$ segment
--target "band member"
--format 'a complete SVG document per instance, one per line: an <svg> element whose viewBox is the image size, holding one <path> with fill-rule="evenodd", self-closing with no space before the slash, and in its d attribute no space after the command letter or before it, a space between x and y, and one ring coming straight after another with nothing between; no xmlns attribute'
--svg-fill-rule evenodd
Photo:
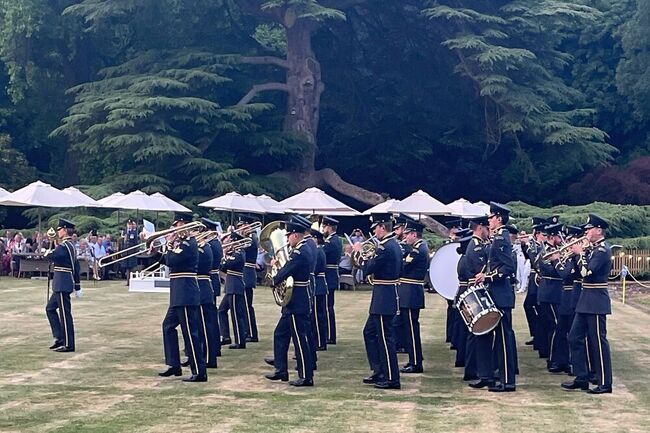
<svg viewBox="0 0 650 433"><path fill-rule="evenodd" d="M580 273L583 278L582 289L575 311L575 316L569 336L569 340L575 380L563 383L562 387L566 389L578 389L587 390L592 394L612 393L612 370L610 349L607 338L606 323L606 315L611 314L611 302L608 291L608 277L612 264L611 260L612 254L610 246L605 240L605 231L610 225L596 214L589 214L587 222L583 227L589 244L587 248L578 243L571 248L573 253L579 256L578 263ZM589 344L595 354L592 361L598 382L595 388L589 390L589 372L587 366L587 352L585 348L585 337L588 337Z"/></svg>
<svg viewBox="0 0 650 433"><path fill-rule="evenodd" d="M453 301L447 300L446 329L446 336L445 341L451 344L451 350L455 350L456 348L453 342L454 339L453 332L457 322L457 316L453 306ZM462 218L455 218L444 223L449 230L448 233L448 239L445 240L445 244L454 242L464 236L458 232L462 230Z"/></svg>
<svg viewBox="0 0 650 433"><path fill-rule="evenodd" d="M393 321L395 314L399 313L399 307L398 282L402 264L402 252L392 230L392 215L388 213L377 213L370 216L372 230L379 241L375 256L363 263L364 275L374 275L373 282L373 289L368 318L363 331L368 361L373 372L371 376L363 379L363 383L372 384L379 389L400 389L400 376L393 332ZM361 254L362 244L355 244L354 248L355 254Z"/></svg>
<svg viewBox="0 0 650 433"><path fill-rule="evenodd" d="M200 317L201 321L200 334L200 339L202 343L202 349L205 356L207 368L217 368L217 353L220 352L220 337L218 333L219 326L217 325L218 319L214 292L212 286L210 274L213 264L213 254L211 246L206 241L201 241L198 245L198 255L197 277L200 294Z"/></svg>
<svg viewBox="0 0 650 433"><path fill-rule="evenodd" d="M122 239L123 250L135 246L140 242L136 221L130 217L127 222L127 226L126 231ZM122 262L127 281L126 285L128 286L132 270L137 267L138 263L137 258L134 254L131 258L126 259Z"/></svg>
<svg viewBox="0 0 650 433"><path fill-rule="evenodd" d="M339 287L339 264L343 250L341 241L339 237L336 233L337 230L338 220L325 216L322 218L323 232L325 239L323 247L326 258L326 268L325 273L328 290L327 298L328 326L328 333L327 344L335 345L337 339L335 313L335 292Z"/></svg>
<svg viewBox="0 0 650 433"><path fill-rule="evenodd" d="M167 241L172 244L167 247L162 259L170 269L170 305L162 324L165 359L168 369L158 374L165 377L182 375L177 332L177 328L180 324L192 374L190 378L182 379L186 382L203 382L207 381L206 363L199 334L200 322L200 293L197 278L197 270L199 255L196 239L188 233L180 233L173 236ZM191 214L183 213L177 213L172 227L181 227L192 220Z"/></svg>
<svg viewBox="0 0 650 433"><path fill-rule="evenodd" d="M547 339L540 344L540 354L548 354L547 369L554 367L558 367L558 359L563 357L562 353L558 352L558 347L559 341L556 337L559 312L558 312L562 297L563 285L562 279L555 264L548 258L541 257L539 261L539 265L541 280L538 290L538 298L543 329ZM561 224L552 224L546 226L544 230L547 236L546 249L546 255L560 248L563 241L561 233Z"/></svg>
<svg viewBox="0 0 650 433"><path fill-rule="evenodd" d="M60 219L56 231L60 244L55 248L46 252L45 257L53 263L53 271L52 294L46 306L46 314L49 321L54 341L49 348L57 352L75 352L75 334L70 299L70 294L74 291L76 298L81 298L82 292L80 285L79 270L79 263L74 246L70 240L75 227L73 223L64 219Z"/></svg>
<svg viewBox="0 0 650 433"><path fill-rule="evenodd" d="M469 339L473 337L461 317L459 325L463 327L454 333L458 336L455 367L465 366L463 381L479 379L476 368L475 342ZM453 303L458 310L459 297L466 291L469 286L469 281L474 279L474 275L481 270L479 269L472 271L466 252L469 244L474 242L474 236L467 236L457 240L460 244L456 251L461 255L457 267L457 273L459 281L459 287Z"/></svg>
<svg viewBox="0 0 650 433"><path fill-rule="evenodd" d="M551 256L551 262L557 270L558 274L562 280L562 289L561 301L558 307L558 319L554 341L555 345L554 354L555 361L547 370L552 373L571 373L569 354L568 335L574 316L574 308L572 305L572 298L573 284L579 272L577 270L577 259L573 257L562 256L558 253ZM580 227L566 225L561 229L567 241L570 241L582 232Z"/></svg>
<svg viewBox="0 0 650 433"><path fill-rule="evenodd" d="M212 251L212 263L209 274L212 288L214 296L213 301L215 319L213 323L214 334L217 342L215 353L217 357L221 356L221 335L218 314L217 305L219 305L218 298L221 294L220 267L223 256L223 251L220 239L217 235L211 240L208 243ZM216 231L220 227L219 223L207 218L202 218L203 224L210 230Z"/></svg>
<svg viewBox="0 0 650 433"><path fill-rule="evenodd" d="M463 327L464 329L466 327L455 306L453 300L447 300L446 332L447 332L450 344L450 350L458 351L459 345L464 346L465 344ZM469 228L458 228L453 235L454 242L458 242L458 240L467 236L472 232ZM457 367L463 367L464 365L465 347L460 348L461 354L457 353L455 365Z"/></svg>
<svg viewBox="0 0 650 433"><path fill-rule="evenodd" d="M252 242L250 246L244 249L245 255L244 280L245 290L244 295L246 306L246 323L247 335L246 342L258 342L258 332L254 307L253 306L253 295L257 280L256 263L259 243L256 231L249 230L250 224L259 221L256 217L247 215L241 215L237 224L237 229L244 231L243 235L251 238Z"/></svg>
<svg viewBox="0 0 650 433"><path fill-rule="evenodd" d="M312 317L313 323L316 333L316 340L317 346L316 350L321 351L327 350L328 323L327 322L328 317L327 308L327 296L328 290L326 278L326 256L323 248L324 242L324 234L317 230L312 230L312 236L316 239L318 246L316 259L315 278L315 296L313 313Z"/></svg>
<svg viewBox="0 0 650 433"><path fill-rule="evenodd" d="M429 250L427 244L421 237L425 226L416 222L406 222L404 229L404 240L409 247L409 251L404 258L403 268L398 289L400 314L403 318L401 331L409 359L408 364L401 369L401 373L423 373L423 360L419 318L420 310L425 307L424 296L424 281L427 273L429 261Z"/></svg>
<svg viewBox="0 0 650 433"><path fill-rule="evenodd" d="M245 349L247 332L246 327L246 305L244 295L244 283L245 251L229 248L224 251L224 256L221 266L221 270L226 273L225 286L225 294L219 307L218 311L222 340L221 345L229 345L229 349ZM241 235L234 231L226 238L226 242L232 242L243 239ZM228 314L229 310L231 317L235 342L233 344L230 337L230 333L228 321Z"/></svg>
<svg viewBox="0 0 650 433"><path fill-rule="evenodd" d="M394 217L393 231L402 251L402 257L405 258L412 248L409 244L406 243L404 237L405 233L405 229L407 222L414 222L416 221L407 216L400 213ZM397 314L394 318L394 322L393 322L397 353L407 353L403 330L406 329L407 324L403 315Z"/></svg>
<svg viewBox="0 0 650 433"><path fill-rule="evenodd" d="M511 392L516 390L515 377L516 372L515 337L512 327L512 311L515 301L515 295L508 278L515 270L512 255L512 248L508 234L504 227L509 218L510 209L503 205L491 201L490 205L489 226L492 236L492 241L489 249L487 267L486 271L476 275L476 283L485 282L497 308L502 312L503 316L494 331L494 347L499 373L500 384L491 386L487 389L492 392ZM492 355L477 353L477 357Z"/></svg>
<svg viewBox="0 0 650 433"><path fill-rule="evenodd" d="M310 301L308 291L311 263L314 259L311 248L307 247L304 239L305 226L295 222L287 222L288 243L292 249L288 262L278 272L273 279L272 286L277 286L289 277L293 277L293 291L291 299L287 305L282 308L282 315L274 331L274 354L273 363L276 368L274 373L266 375L266 379L288 381L288 351L290 338L293 344L297 361L298 379L288 383L294 386L313 386L313 366L312 353L307 335L310 326L309 319Z"/></svg>
<svg viewBox="0 0 650 433"><path fill-rule="evenodd" d="M532 345L535 350L538 350L538 329L540 325L539 308L537 300L538 294L538 278L539 280L538 267L534 265L537 263L537 257L541 252L543 243L546 241L546 236L541 229L548 223L545 218L535 216L532 219L532 228L533 232L532 239L525 237L520 239L524 256L529 260L531 268L528 281L528 290L523 305L530 333L531 339L524 344L528 345Z"/></svg>

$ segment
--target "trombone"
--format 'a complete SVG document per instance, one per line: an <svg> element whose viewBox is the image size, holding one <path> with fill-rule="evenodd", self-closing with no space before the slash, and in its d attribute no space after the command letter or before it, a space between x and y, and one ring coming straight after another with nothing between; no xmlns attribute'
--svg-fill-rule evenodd
<svg viewBox="0 0 650 433"><path fill-rule="evenodd" d="M195 230L205 227L201 222L195 221L181 226L159 231L153 233L143 242L125 249L116 252L112 254L101 257L96 263L101 268L120 262L139 255L151 248L159 249L164 245L162 242L162 238L172 234L181 235L186 235Z"/></svg>
<svg viewBox="0 0 650 433"><path fill-rule="evenodd" d="M222 240L229 236L233 233L237 233L245 237L258 230L262 228L262 222L256 221L245 225L237 229L223 233L221 236L221 240Z"/></svg>
<svg viewBox="0 0 650 433"><path fill-rule="evenodd" d="M561 261L566 261L572 254L571 247L580 243L584 243L587 239L587 236L582 236L562 245L558 248L552 250L544 254L542 257L543 260L547 260L556 253L561 255Z"/></svg>

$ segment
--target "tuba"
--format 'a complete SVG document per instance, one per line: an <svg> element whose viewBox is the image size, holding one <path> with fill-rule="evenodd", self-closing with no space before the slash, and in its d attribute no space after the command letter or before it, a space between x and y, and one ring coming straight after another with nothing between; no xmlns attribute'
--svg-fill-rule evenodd
<svg viewBox="0 0 650 433"><path fill-rule="evenodd" d="M289 260L289 251L288 238L286 229L282 228L283 221L276 221L268 224L263 228L260 234L260 245L270 254L276 259L276 261L267 274L266 278L271 280L278 272ZM272 287L274 299L277 305L282 306L286 306L291 300L293 289L293 278L289 277L283 282L276 286Z"/></svg>

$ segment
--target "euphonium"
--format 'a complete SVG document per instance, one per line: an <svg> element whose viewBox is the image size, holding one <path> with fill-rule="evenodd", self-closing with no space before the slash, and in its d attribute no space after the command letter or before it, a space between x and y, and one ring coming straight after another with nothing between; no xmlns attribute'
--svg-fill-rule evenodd
<svg viewBox="0 0 650 433"><path fill-rule="evenodd" d="M273 255L275 259L275 263L271 266L266 278L272 280L283 266L289 261L289 247L286 229L282 228L282 221L276 221L268 224L262 230L260 236L260 245L269 253ZM293 278L289 277L283 282L272 288L274 299L277 305L284 306L290 302L293 290Z"/></svg>

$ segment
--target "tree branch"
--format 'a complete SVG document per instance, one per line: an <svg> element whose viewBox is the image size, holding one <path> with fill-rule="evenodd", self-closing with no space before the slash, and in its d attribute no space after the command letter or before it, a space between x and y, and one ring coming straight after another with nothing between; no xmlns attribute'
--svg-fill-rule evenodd
<svg viewBox="0 0 650 433"><path fill-rule="evenodd" d="M248 103L259 93L263 91L277 90L281 90L287 92L289 91L289 86L285 83L272 82L269 83L254 85L251 89L236 105L239 106L244 105Z"/></svg>
<svg viewBox="0 0 650 433"><path fill-rule="evenodd" d="M278 57L270 56L246 56L238 58L240 63L264 65L275 65L287 69L289 68L289 62L286 60Z"/></svg>

